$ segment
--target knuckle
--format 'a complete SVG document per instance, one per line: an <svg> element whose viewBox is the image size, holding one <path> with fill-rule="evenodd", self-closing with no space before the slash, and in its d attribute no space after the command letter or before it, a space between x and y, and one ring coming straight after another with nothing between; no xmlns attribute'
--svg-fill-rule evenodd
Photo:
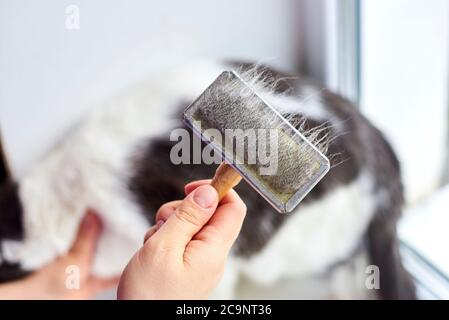
<svg viewBox="0 0 449 320"><path fill-rule="evenodd" d="M145 246L145 247L138 251L136 257L139 265L146 269L152 269L162 264L163 264L163 259L164 257L156 250L151 246Z"/></svg>
<svg viewBox="0 0 449 320"><path fill-rule="evenodd" d="M172 201L164 204L161 206L156 214L155 219L155 223L159 220L161 220L165 221L174 213L181 203L183 201L179 200L175 200L177 201Z"/></svg>
<svg viewBox="0 0 449 320"><path fill-rule="evenodd" d="M148 239L145 245L145 246L148 250L146 251L149 252L154 255L156 255L160 254L165 251L165 247L163 243L160 242L162 241L158 241L154 239L150 238L151 239Z"/></svg>
<svg viewBox="0 0 449 320"><path fill-rule="evenodd" d="M177 259L177 254L179 248L169 242L152 239L150 238L141 250L141 254L140 259L148 266L163 266L164 270L168 270L176 265Z"/></svg>
<svg viewBox="0 0 449 320"><path fill-rule="evenodd" d="M170 206L167 204L163 204L159 209L156 214L156 220L164 218L166 218L167 215L170 210Z"/></svg>
<svg viewBox="0 0 449 320"><path fill-rule="evenodd" d="M175 215L177 218L183 222L193 226L197 227L202 225L202 220L200 216L193 207L186 205L182 205L184 206L181 206L176 210Z"/></svg>

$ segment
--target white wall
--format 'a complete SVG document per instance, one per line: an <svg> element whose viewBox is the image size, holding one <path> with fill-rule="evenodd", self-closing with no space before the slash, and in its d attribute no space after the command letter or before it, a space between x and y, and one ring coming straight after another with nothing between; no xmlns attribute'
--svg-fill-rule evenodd
<svg viewBox="0 0 449 320"><path fill-rule="evenodd" d="M448 126L449 52L449 0L363 0L361 16L362 56L362 111L383 130L391 141L400 158L403 170L403 176L409 201L413 202L433 191L439 185L445 153L447 149L446 132Z"/></svg>
<svg viewBox="0 0 449 320"><path fill-rule="evenodd" d="M304 0L302 3L303 24L304 32L303 58L304 68L308 76L319 81L334 90L338 90L337 59L338 40L337 13L338 0Z"/></svg>
<svg viewBox="0 0 449 320"><path fill-rule="evenodd" d="M0 123L7 155L14 173L19 176L48 150L86 109L107 98L125 86L145 76L148 72L202 57L251 59L274 58L273 64L285 68L292 68L299 60L299 43L301 36L297 23L298 2L294 0L189 0L154 1L90 0L57 1L49 0L0 0ZM76 4L80 10L80 30L67 30L65 26L66 16L65 10L68 4Z"/></svg>
<svg viewBox="0 0 449 320"><path fill-rule="evenodd" d="M303 57L304 71L308 76L317 80L328 88L344 96L354 102L358 104L359 96L358 49L358 42L357 37L358 31L358 0L302 0L303 27L304 31L303 50Z"/></svg>

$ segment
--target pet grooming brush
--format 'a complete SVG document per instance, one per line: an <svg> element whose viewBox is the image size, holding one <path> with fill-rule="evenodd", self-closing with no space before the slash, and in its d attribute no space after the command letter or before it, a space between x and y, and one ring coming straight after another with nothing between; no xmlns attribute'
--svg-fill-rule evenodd
<svg viewBox="0 0 449 320"><path fill-rule="evenodd" d="M291 212L307 194L324 176L328 171L330 167L329 161L323 153L277 111L259 96L257 90L233 71L225 71L184 111L184 120L192 129L194 133L198 135L223 157L224 161L218 168L212 181L212 185L218 191L220 201L231 188L235 186L241 181L242 177L276 209L283 213ZM270 153L270 163L261 160L261 156L265 156ZM225 139L217 139L217 133L222 135ZM250 138L257 139L251 142Z"/></svg>

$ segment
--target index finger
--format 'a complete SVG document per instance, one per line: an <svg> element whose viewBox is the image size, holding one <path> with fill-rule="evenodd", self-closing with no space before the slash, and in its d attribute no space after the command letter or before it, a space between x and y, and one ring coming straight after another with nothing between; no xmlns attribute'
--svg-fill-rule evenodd
<svg viewBox="0 0 449 320"><path fill-rule="evenodd" d="M70 250L69 253L77 257L83 257L89 260L92 260L94 255L98 239L100 235L102 226L101 221L97 213L89 208L79 228L75 241Z"/></svg>
<svg viewBox="0 0 449 320"><path fill-rule="evenodd" d="M184 190L186 195L190 194L190 193L201 185L210 184L212 180L210 179L202 179L204 180L199 180L191 182L186 185L185 184Z"/></svg>

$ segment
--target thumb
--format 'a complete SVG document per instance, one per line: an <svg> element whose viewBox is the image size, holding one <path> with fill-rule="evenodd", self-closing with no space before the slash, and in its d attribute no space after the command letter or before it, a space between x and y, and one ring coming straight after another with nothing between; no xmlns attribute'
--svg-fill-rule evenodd
<svg viewBox="0 0 449 320"><path fill-rule="evenodd" d="M209 185L204 185L197 188L185 198L154 236L154 241L164 244L170 244L170 246L179 246L185 248L197 232L201 230L203 226L207 223L217 208L218 202L218 195L215 189Z"/></svg>

